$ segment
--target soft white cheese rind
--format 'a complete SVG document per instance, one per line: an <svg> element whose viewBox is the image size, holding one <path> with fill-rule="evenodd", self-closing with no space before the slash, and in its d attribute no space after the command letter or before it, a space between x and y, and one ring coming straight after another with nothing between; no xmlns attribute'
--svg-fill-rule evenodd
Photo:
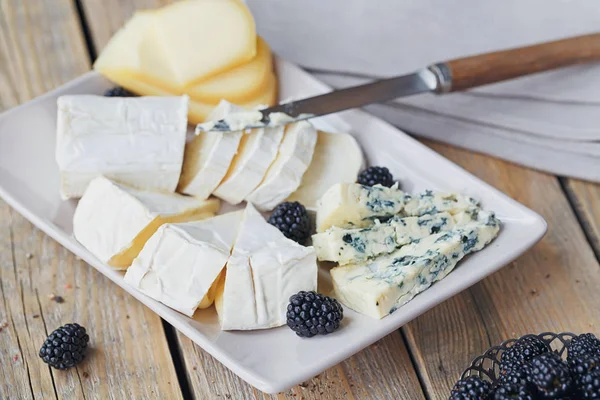
<svg viewBox="0 0 600 400"><path fill-rule="evenodd" d="M140 189L171 192L175 191L181 171L187 126L188 97L147 97L117 98L89 95L69 95L58 98L56 161L59 167L61 178L61 195L63 199L82 196L89 182L100 175Z"/></svg>
<svg viewBox="0 0 600 400"><path fill-rule="evenodd" d="M284 127L279 126L257 129L244 135L241 140L238 153L232 162L226 175L212 194L234 205L238 204L244 200L261 182L270 166L277 157L279 147L283 138L284 131Z"/></svg>
<svg viewBox="0 0 600 400"><path fill-rule="evenodd" d="M218 208L218 201L213 200L205 201L172 193L167 193L143 191L116 183L103 177L98 177L91 181L84 195L79 202L74 214L73 225L73 232L76 239L93 254L103 262L110 262L113 257L130 249L138 235L159 218L163 219L176 218L180 216L191 215L197 212L205 212L202 216L216 212Z"/></svg>
<svg viewBox="0 0 600 400"><path fill-rule="evenodd" d="M205 308L211 305L213 300L208 293L228 261L237 233L243 211L237 211L201 221L185 223L165 224L151 237L127 271L124 278L126 282L152 298L186 315L192 317L197 308Z"/></svg>
<svg viewBox="0 0 600 400"><path fill-rule="evenodd" d="M302 290L317 290L317 269L316 256L313 248L302 246L287 238L276 228L266 222L253 205L248 203L231 257L227 263L225 277L215 299L215 303L222 330L241 330L264 329L280 326L286 324L286 309L290 295Z"/></svg>
<svg viewBox="0 0 600 400"><path fill-rule="evenodd" d="M330 133L318 131L318 137L312 160L302 179L300 186L285 201L297 201L304 205L308 210L316 211L318 201L333 184L355 182L358 174L364 164L364 158L359 145L352 135L344 133Z"/></svg>
<svg viewBox="0 0 600 400"><path fill-rule="evenodd" d="M246 197L247 201L252 203L261 211L271 210L285 199L299 187L303 176L311 162L317 139L317 131L309 122L301 121L286 126L284 136L280 146L278 155L267 171L261 183Z"/></svg>
<svg viewBox="0 0 600 400"><path fill-rule="evenodd" d="M393 312L398 308L426 289L434 282L444 278L465 255L481 249L496 237L500 228L500 223L492 214L482 213L477 222L446 232L431 235L392 253L367 262L336 267L331 270L336 297L345 305L356 311L374 318L381 318Z"/></svg>

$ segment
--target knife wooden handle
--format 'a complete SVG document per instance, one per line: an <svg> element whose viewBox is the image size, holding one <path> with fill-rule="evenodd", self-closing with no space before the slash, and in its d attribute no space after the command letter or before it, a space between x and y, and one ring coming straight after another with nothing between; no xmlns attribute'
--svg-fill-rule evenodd
<svg viewBox="0 0 600 400"><path fill-rule="evenodd" d="M600 59L600 33L596 33L535 45L457 59L434 65L429 68L438 76L438 92L442 93L458 91L515 78L531 74Z"/></svg>

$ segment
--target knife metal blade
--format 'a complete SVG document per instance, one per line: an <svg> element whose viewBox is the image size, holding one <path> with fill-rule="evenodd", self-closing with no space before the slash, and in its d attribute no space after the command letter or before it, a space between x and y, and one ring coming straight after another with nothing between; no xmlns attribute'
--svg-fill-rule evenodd
<svg viewBox="0 0 600 400"><path fill-rule="evenodd" d="M244 129L250 129L291 123L315 117L329 114L378 102L382 102L405 96L438 90L439 82L438 76L431 69L423 69L412 74L381 80L371 83L334 91L321 95L287 103L260 110L261 117L247 123ZM225 118L219 121L206 123L198 125L197 131L229 131L233 129ZM283 118L281 113L286 114Z"/></svg>

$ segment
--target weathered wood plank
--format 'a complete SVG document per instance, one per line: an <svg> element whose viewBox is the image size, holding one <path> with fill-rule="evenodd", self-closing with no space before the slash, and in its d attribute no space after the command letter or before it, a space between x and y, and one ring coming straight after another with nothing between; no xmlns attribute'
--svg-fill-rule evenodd
<svg viewBox="0 0 600 400"><path fill-rule="evenodd" d="M398 396L402 393L411 393L411 398L417 399L424 397L404 344L399 334L393 334L341 364L306 383L278 396L268 396L256 390L233 374L183 335L178 332L178 341L194 395L197 399L230 397L235 399L278 398L334 399L345 398L382 398ZM83 0L84 8L96 48L100 50L106 43L110 37L136 9L157 7L169 2L168 0L140 0L99 2L91 0Z"/></svg>
<svg viewBox="0 0 600 400"><path fill-rule="evenodd" d="M13 399L88 398L179 398L181 394L160 318L104 277L35 228L20 215L0 201L0 341L0 398ZM73 2L69 0L41 1L0 0L0 109L8 108L45 92L89 70L89 60ZM85 362L75 369L64 371L50 370L38 356L38 351L48 333L62 324L74 321L87 327L91 337L91 350ZM64 298L63 304L51 299L53 294Z"/></svg>
<svg viewBox="0 0 600 400"><path fill-rule="evenodd" d="M550 228L545 238L531 250L510 265L471 288L439 306L404 327L413 355L417 360L427 391L432 399L446 399L451 386L470 361L489 347L509 338L535 332L549 331L598 332L600 312L596 306L600 301L600 268L556 177L526 169L509 163L440 144L427 143L437 151L539 213L546 219Z"/></svg>
<svg viewBox="0 0 600 400"><path fill-rule="evenodd" d="M564 185L569 199L573 205L590 243L594 249L597 259L600 259L600 184L592 183L574 179L564 179Z"/></svg>

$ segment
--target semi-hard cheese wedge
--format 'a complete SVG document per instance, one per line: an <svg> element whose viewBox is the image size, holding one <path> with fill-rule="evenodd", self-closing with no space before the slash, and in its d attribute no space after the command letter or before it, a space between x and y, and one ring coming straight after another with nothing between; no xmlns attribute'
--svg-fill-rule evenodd
<svg viewBox="0 0 600 400"><path fill-rule="evenodd" d="M279 150L277 157L268 170L261 183L245 199L252 203L261 211L271 210L295 191L300 185L303 176L312 160L317 138L317 130L307 121L302 121L287 125Z"/></svg>
<svg viewBox="0 0 600 400"><path fill-rule="evenodd" d="M188 87L185 91L192 98L201 101L213 104L217 104L221 99L225 99L233 103L242 104L250 101L268 90L269 82L273 75L273 64L272 55L269 46L261 37L257 37L257 53L255 57L247 63L240 66L224 72L201 82L194 86Z"/></svg>
<svg viewBox="0 0 600 400"><path fill-rule="evenodd" d="M191 317L197 308L207 308L213 303L214 295L212 288L216 288L216 281L227 262L237 235L243 212L238 211L195 222L165 224L150 238L125 274L124 280L149 296L178 311Z"/></svg>
<svg viewBox="0 0 600 400"><path fill-rule="evenodd" d="M166 89L193 86L199 82L248 62L256 56L256 36L254 20L246 6L240 0L183 0L157 10L137 13L111 40L95 62L94 68L102 73L106 70L130 71L137 79Z"/></svg>
<svg viewBox="0 0 600 400"><path fill-rule="evenodd" d="M405 216L418 216L441 212L447 212L453 215L479 205L477 201L470 197L454 193L436 192L428 190L413 196L402 191L395 185L389 188L378 185L372 187L355 184L337 184L331 187L317 203L317 232L322 232L333 226L344 228L360 228L372 226L375 219L391 217L398 214Z"/></svg>
<svg viewBox="0 0 600 400"><path fill-rule="evenodd" d="M312 160L302 179L300 186L286 201L298 201L310 210L316 210L317 202L331 186L340 183L351 183L356 181L356 177L364 165L364 159L360 147L355 139L351 135L343 133L330 133L319 131L316 146Z"/></svg>
<svg viewBox="0 0 600 400"><path fill-rule="evenodd" d="M446 232L441 232L422 239L418 242L401 248L393 253L362 263L336 267L331 270L336 297L346 306L356 311L374 318L381 318L392 313L398 308L426 289L433 283L445 277L465 255L480 250L497 236L501 224L493 215L489 215L486 223L475 223Z"/></svg>
<svg viewBox="0 0 600 400"><path fill-rule="evenodd" d="M228 171L232 161L237 153L244 133L240 131L225 132L211 131L197 131L195 137L186 144L182 172L178 188L179 192L195 196L201 199L207 199L223 179ZM224 101L211 113L210 120L219 120L234 111L243 109Z"/></svg>
<svg viewBox="0 0 600 400"><path fill-rule="evenodd" d="M73 227L74 236L78 241L100 260L117 269L125 269L129 267L146 242L162 224L201 220L214 216L220 205L218 199L203 200L171 193L154 192L135 189L112 181L103 177L98 177L91 181L74 214Z"/></svg>
<svg viewBox="0 0 600 400"><path fill-rule="evenodd" d="M174 90L170 91L139 80L134 79L131 75L120 71L107 70L102 72L107 78L121 86L137 94L145 96L174 96L181 93L190 91L178 91ZM266 105L271 106L277 103L277 80L272 72L268 78L264 91L243 103L239 104L241 108L248 109L252 109L258 106ZM210 115L217 106L217 102L213 103L204 102L197 99L190 98L188 114L188 120L190 124L198 124L210 119ZM225 96L223 100L231 100Z"/></svg>
<svg viewBox="0 0 600 400"><path fill-rule="evenodd" d="M350 263L362 262L380 255L390 253L403 246L412 243L432 234L454 229L455 225L453 217L448 212L433 214L428 214L418 217L394 217L383 223L376 221L375 225L369 228L355 229L347 229L336 227L332 227L325 231L312 236L312 242L317 254L318 260L336 262L342 265ZM473 222L469 217L467 222Z"/></svg>
<svg viewBox="0 0 600 400"><path fill-rule="evenodd" d="M243 218L232 254L218 288L215 303L222 330L246 330L272 328L286 324L286 309L290 296L302 290L317 290L317 266L315 253L313 247L304 247L287 238L275 227L267 223L261 214L249 203L245 210Z"/></svg>
<svg viewBox="0 0 600 400"><path fill-rule="evenodd" d="M243 135L241 141L238 151L231 164L227 173L213 194L231 204L237 204L243 201L261 182L270 166L277 157L278 151L283 138L284 130L284 126L275 126L256 129L249 133Z"/></svg>
<svg viewBox="0 0 600 400"><path fill-rule="evenodd" d="M182 166L187 126L188 97L142 97L122 98L87 95L71 95L60 97L57 102L58 110L56 155L61 177L61 195L64 199L82 196L90 180L101 175L137 188L158 191L173 192L177 186Z"/></svg>

